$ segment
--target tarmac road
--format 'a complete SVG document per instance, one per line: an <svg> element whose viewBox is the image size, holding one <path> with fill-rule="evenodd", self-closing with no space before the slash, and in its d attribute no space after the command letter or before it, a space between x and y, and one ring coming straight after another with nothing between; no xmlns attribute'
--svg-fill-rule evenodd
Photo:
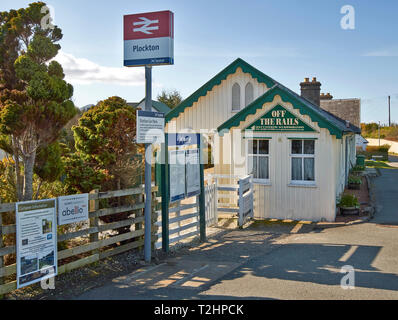
<svg viewBox="0 0 398 320"><path fill-rule="evenodd" d="M318 229L310 225L276 224L262 224L242 230L226 231L216 239L203 244L176 258L159 265L147 266L127 276L115 279L107 285L88 291L77 299L245 299L398 299L398 222L396 209L398 189L398 170L382 170L382 176L377 178L374 184L375 193L379 208L374 220L361 224L334 228ZM347 273L341 271L343 266L351 266L354 271L353 289L344 289L341 285L341 280Z"/></svg>

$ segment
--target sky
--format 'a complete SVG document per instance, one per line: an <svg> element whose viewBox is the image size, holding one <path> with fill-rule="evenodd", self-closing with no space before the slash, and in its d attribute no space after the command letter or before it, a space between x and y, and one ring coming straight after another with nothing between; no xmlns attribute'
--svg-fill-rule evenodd
<svg viewBox="0 0 398 320"><path fill-rule="evenodd" d="M174 39L174 65L153 67L153 98L162 91L176 89L186 98L238 57L243 59L266 74L298 93L300 89L299 83L306 77L316 77L322 84L322 92L330 92L334 98L361 98L361 122L388 122L388 95L391 96L391 121L398 123L398 20L396 16L398 9L398 1L392 0L248 0L244 1L230 0L195 1L191 0L140 0L115 0L111 1L97 0L51 0L46 2L53 10L54 23L62 29L64 36L60 42L61 50L56 59L62 63L67 79L74 87L74 103L79 107L97 102L111 96L117 95L131 102L138 102L145 97L144 68L123 68L123 15L155 11L170 10L174 13L175 24ZM344 5L351 5L355 13L354 29L343 29L340 24L347 12L340 13ZM0 11L25 7L32 1L14 0L1 0Z"/></svg>

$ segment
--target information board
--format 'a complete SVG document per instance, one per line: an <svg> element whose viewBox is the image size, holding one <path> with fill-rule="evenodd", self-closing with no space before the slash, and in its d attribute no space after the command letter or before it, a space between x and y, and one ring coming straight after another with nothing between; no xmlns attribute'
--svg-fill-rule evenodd
<svg viewBox="0 0 398 320"><path fill-rule="evenodd" d="M185 150L170 150L169 153L170 180L170 202L175 202L184 199L185 197L186 182L185 175Z"/></svg>
<svg viewBox="0 0 398 320"><path fill-rule="evenodd" d="M200 166L199 149L188 149L186 152L186 191L187 197L195 196L200 194Z"/></svg>
<svg viewBox="0 0 398 320"><path fill-rule="evenodd" d="M137 122L136 120L137 128L136 135L137 143L144 143L149 144L157 142L162 144L164 141L164 134L165 120L164 113L147 111L137 110Z"/></svg>
<svg viewBox="0 0 398 320"><path fill-rule="evenodd" d="M57 230L56 207L56 199L49 199L45 200L21 202L16 204L16 221L17 267L17 289L52 277L57 274Z"/></svg>
<svg viewBox="0 0 398 320"><path fill-rule="evenodd" d="M84 221L89 220L89 203L88 205L89 198L89 194L75 194L77 195L64 196L58 197L58 225L62 225Z"/></svg>

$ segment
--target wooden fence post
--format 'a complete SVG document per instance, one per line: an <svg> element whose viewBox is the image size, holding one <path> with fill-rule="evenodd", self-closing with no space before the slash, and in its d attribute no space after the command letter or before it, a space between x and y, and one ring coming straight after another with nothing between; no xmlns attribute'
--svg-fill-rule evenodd
<svg viewBox="0 0 398 320"><path fill-rule="evenodd" d="M2 219L2 214L0 211L0 249L4 246L3 241L3 235L2 228L3 230ZM4 263L3 256L0 256L0 269L4 267ZM0 277L0 287L3 283L4 285L4 279L1 275ZM3 297L4 296L0 294L0 301ZM1 205L1 200L0 203Z"/></svg>
<svg viewBox="0 0 398 320"><path fill-rule="evenodd" d="M90 191L90 194L96 194L95 199L91 200L90 201L90 212L93 212L99 210L99 201L98 194L99 196L99 191L98 189ZM99 218L97 217L92 217L94 218L90 218L90 228L96 227L98 231L98 229L99 225ZM90 235L90 241L91 243L99 241L99 232L97 231L98 232L92 233ZM93 250L93 254L98 253L99 253L99 249L95 249L97 250Z"/></svg>

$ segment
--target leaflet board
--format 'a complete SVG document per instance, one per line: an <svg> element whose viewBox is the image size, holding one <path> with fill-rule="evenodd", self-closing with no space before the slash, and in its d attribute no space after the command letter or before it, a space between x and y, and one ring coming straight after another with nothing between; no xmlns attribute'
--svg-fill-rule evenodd
<svg viewBox="0 0 398 320"><path fill-rule="evenodd" d="M186 191L187 197L195 196L200 194L200 170L199 149L187 149L186 152Z"/></svg>
<svg viewBox="0 0 398 320"><path fill-rule="evenodd" d="M17 288L21 288L28 285L53 277L57 274L57 231L56 208L56 199L48 199L46 200L20 202L16 204L16 231L17 255Z"/></svg>
<svg viewBox="0 0 398 320"><path fill-rule="evenodd" d="M124 15L124 66L132 67L148 65L162 65L174 63L174 14L170 11L162 11L158 12L150 12L138 14Z"/></svg>
<svg viewBox="0 0 398 320"><path fill-rule="evenodd" d="M175 202L181 200L185 198L186 179L185 178L185 150L173 150L169 152L169 157L170 179L170 202Z"/></svg>
<svg viewBox="0 0 398 320"><path fill-rule="evenodd" d="M89 194L75 194L77 195L64 196L58 197L58 225L62 225L85 221L89 219Z"/></svg>
<svg viewBox="0 0 398 320"><path fill-rule="evenodd" d="M158 143L164 143L164 137L165 117L164 113L147 111L137 110L136 133L137 143L145 143L149 144L157 142Z"/></svg>

